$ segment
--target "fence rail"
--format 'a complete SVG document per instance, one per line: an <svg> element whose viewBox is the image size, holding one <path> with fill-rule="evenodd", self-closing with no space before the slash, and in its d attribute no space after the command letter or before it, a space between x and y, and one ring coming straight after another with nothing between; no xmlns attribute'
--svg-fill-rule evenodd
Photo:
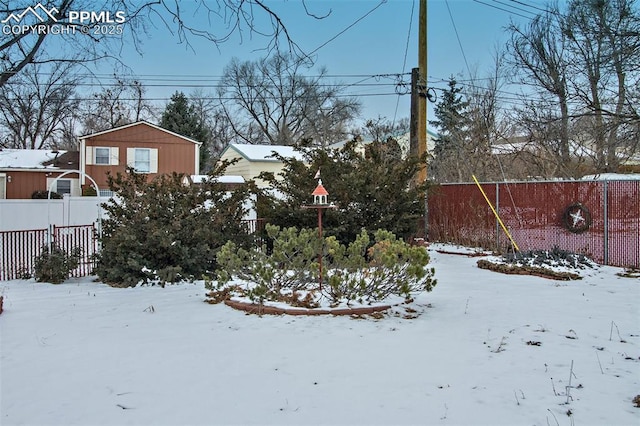
<svg viewBox="0 0 640 426"><path fill-rule="evenodd" d="M487 183L481 185L521 250L558 248L585 254L600 263L624 267L640 267L640 181L556 181L550 182ZM508 248L509 242L479 190L475 184L444 184L434 189L429 198L429 240L434 241L449 242L465 245L473 245L503 252ZM575 220L586 226L572 227L573 223L567 223L568 219Z"/></svg>
<svg viewBox="0 0 640 426"><path fill-rule="evenodd" d="M0 281L23 278L33 276L35 260L45 249L49 242L47 229L39 229L35 230L7 231L0 231ZM81 254L78 267L71 271L71 276L78 277L89 275L93 269L94 256L98 251L95 225L80 225L78 226L52 226L52 243L69 253L75 248L80 248Z"/></svg>

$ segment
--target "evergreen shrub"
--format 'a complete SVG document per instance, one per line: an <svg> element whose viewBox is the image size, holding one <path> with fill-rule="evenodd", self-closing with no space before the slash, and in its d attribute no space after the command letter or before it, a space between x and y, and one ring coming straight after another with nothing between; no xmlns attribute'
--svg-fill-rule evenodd
<svg viewBox="0 0 640 426"><path fill-rule="evenodd" d="M34 199L48 199L49 197L49 191L47 190L37 190L32 193L31 198ZM62 195L56 192L51 192L50 199L63 199Z"/></svg>
<svg viewBox="0 0 640 426"><path fill-rule="evenodd" d="M48 282L54 284L58 284L64 282L69 276L71 271L78 267L82 252L81 248L77 247L73 249L68 253L63 249L53 244L50 251L48 245L42 248L41 254L35 258L34 263L35 279L39 282Z"/></svg>
<svg viewBox="0 0 640 426"><path fill-rule="evenodd" d="M427 268L429 257L425 247L412 246L399 239L391 232L382 230L376 231L372 243L366 230L362 230L356 239L347 246L342 245L334 235L324 239L323 254L323 280L327 283L322 289L322 295L328 298L335 305L344 302L374 303L382 301L393 295L401 296L408 300L417 292L431 291L436 284L433 268ZM230 241L222 247L217 256L219 267L217 274L217 285L210 285L210 297L215 298L222 292L229 297L234 294L227 289L234 287L237 293L249 297L253 302L262 303L267 300L291 302L293 296L294 303L309 305L308 293L318 290L319 263L317 259L320 241L317 230L289 228L282 229L273 225L267 225L266 230L273 243L273 249L270 255L263 249L243 250Z"/></svg>
<svg viewBox="0 0 640 426"><path fill-rule="evenodd" d="M260 177L269 183L273 191L266 191L260 199L258 214L270 223L283 227L296 226L299 230L316 223L316 210L300 208L312 201L311 195L318 182L314 177L320 169L323 185L329 193L329 201L335 203L336 208L326 210L322 216L326 236L335 236L342 244L347 245L357 237L364 227L371 237L377 229L385 229L406 241L418 234L418 226L424 215L424 198L429 184L415 184L415 176L426 162L413 156L404 156L397 142L390 140L386 142L371 142L361 151L356 141L351 141L339 149L297 148L303 159L291 157L277 157L283 164L283 170L278 177L271 173L263 173Z"/></svg>
<svg viewBox="0 0 640 426"><path fill-rule="evenodd" d="M103 222L102 246L95 271L101 280L114 286L134 286L140 283L158 282L162 285L179 281L198 279L206 274L210 274L217 268L216 253L227 241L232 240L240 247L247 247L251 242L251 238L242 222L245 212L244 202L249 195L249 186L230 190L216 181L216 177L222 174L229 163L224 163L210 174L205 183L187 186L183 184L182 174L162 175L149 182L147 176L130 170L126 175L109 176L109 188L117 195L103 206L108 216Z"/></svg>

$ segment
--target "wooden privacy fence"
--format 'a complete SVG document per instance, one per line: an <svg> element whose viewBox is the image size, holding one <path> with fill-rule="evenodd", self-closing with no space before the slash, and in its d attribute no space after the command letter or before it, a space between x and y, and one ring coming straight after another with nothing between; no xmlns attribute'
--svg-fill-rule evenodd
<svg viewBox="0 0 640 426"><path fill-rule="evenodd" d="M558 248L587 255L599 263L625 267L640 267L640 181L573 181L482 183L482 187L521 250ZM444 184L434 188L429 197L429 240L481 247L502 252L508 249L510 244L478 188L475 184Z"/></svg>
<svg viewBox="0 0 640 426"><path fill-rule="evenodd" d="M47 229L37 229L39 230L0 231L0 281L23 278L33 275L35 259L49 243ZM82 225L78 226L52 226L52 243L69 254L74 248L79 247L81 251L81 257L78 267L71 272L72 277L80 277L88 275L92 272L94 264L94 256L97 252L98 246L96 230L94 225Z"/></svg>

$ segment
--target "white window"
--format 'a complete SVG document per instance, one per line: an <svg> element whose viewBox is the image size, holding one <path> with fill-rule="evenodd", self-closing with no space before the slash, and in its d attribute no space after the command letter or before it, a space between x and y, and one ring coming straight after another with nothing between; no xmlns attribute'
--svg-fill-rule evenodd
<svg viewBox="0 0 640 426"><path fill-rule="evenodd" d="M95 147L95 164L100 165L109 165L110 163L110 148L99 147Z"/></svg>
<svg viewBox="0 0 640 426"><path fill-rule="evenodd" d="M102 197L113 197L114 194L113 191L104 189L100 189L99 192L99 196Z"/></svg>
<svg viewBox="0 0 640 426"><path fill-rule="evenodd" d="M158 173L158 150L151 148L127 148L127 165L139 173Z"/></svg>
<svg viewBox="0 0 640 426"><path fill-rule="evenodd" d="M134 168L139 172L146 173L150 172L150 149L136 149L135 152Z"/></svg>
<svg viewBox="0 0 640 426"><path fill-rule="evenodd" d="M119 165L119 147L100 147L86 146L86 165Z"/></svg>
<svg viewBox="0 0 640 426"><path fill-rule="evenodd" d="M56 183L56 192L61 195L66 194L71 194L71 180L67 179L59 179Z"/></svg>

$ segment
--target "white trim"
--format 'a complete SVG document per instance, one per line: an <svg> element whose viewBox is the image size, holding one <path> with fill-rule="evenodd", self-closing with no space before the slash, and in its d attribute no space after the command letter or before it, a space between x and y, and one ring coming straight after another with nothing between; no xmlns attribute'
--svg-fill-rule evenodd
<svg viewBox="0 0 640 426"><path fill-rule="evenodd" d="M68 171L73 169L50 168L40 168L36 169L32 168L1 168L2 172L29 172L52 173L62 173Z"/></svg>
<svg viewBox="0 0 640 426"><path fill-rule="evenodd" d="M81 172L80 179L80 184L81 186L85 185L86 181L86 147L86 143L84 139L80 139L79 158L79 171Z"/></svg>
<svg viewBox="0 0 640 426"><path fill-rule="evenodd" d="M7 177L6 173L0 173L0 199L6 199L6 191Z"/></svg>
<svg viewBox="0 0 640 426"><path fill-rule="evenodd" d="M132 147L127 149L127 159L126 163L128 167L132 168L138 173L158 173L158 148L148 148ZM136 168L136 150L144 150L149 152L149 171L138 171Z"/></svg>
<svg viewBox="0 0 640 426"><path fill-rule="evenodd" d="M201 145L196 145L195 148L195 175L199 175L200 173L200 153Z"/></svg>

